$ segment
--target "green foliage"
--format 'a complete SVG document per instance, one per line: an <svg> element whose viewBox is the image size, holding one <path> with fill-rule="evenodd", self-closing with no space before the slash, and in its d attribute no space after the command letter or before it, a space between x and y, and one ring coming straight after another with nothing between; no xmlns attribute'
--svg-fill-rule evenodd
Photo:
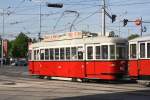
<svg viewBox="0 0 150 100"><path fill-rule="evenodd" d="M128 40L131 40L138 37L140 36L137 34L131 34L128 38Z"/></svg>
<svg viewBox="0 0 150 100"><path fill-rule="evenodd" d="M16 39L10 42L9 43L9 47L10 45L9 50L9 54L11 57L18 58L23 58L27 57L28 47L28 43L31 39L25 35L25 34L21 32L16 38Z"/></svg>

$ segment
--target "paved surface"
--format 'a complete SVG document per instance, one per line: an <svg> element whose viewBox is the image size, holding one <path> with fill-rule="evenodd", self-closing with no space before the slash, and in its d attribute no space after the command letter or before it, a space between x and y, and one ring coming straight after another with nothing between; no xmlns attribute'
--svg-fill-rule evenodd
<svg viewBox="0 0 150 100"><path fill-rule="evenodd" d="M3 66L5 67L0 67L0 100L150 100L150 88L139 85L135 83L130 84L132 83L116 84L110 84L102 82L92 83L70 82L70 81L51 80L41 79L31 78L31 76L29 76L27 71L27 67L23 67L19 66L20 67L10 66Z"/></svg>

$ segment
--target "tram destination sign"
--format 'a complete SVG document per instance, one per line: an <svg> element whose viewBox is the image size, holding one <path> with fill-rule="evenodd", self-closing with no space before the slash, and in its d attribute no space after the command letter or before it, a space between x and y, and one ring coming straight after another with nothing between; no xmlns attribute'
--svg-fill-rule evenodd
<svg viewBox="0 0 150 100"><path fill-rule="evenodd" d="M47 42L51 41L64 40L71 39L82 38L83 36L82 32L69 32L62 34L58 34L48 35L44 36L44 37L43 41Z"/></svg>

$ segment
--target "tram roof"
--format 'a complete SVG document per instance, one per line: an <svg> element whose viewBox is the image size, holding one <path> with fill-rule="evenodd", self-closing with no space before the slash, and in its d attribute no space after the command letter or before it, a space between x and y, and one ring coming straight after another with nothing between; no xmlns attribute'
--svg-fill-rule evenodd
<svg viewBox="0 0 150 100"><path fill-rule="evenodd" d="M140 42L145 41L150 41L150 36L142 36L144 37L139 37L131 40L128 42L139 42L142 41Z"/></svg>
<svg viewBox="0 0 150 100"><path fill-rule="evenodd" d="M43 41L36 43L31 44L29 48L33 48L44 47L48 47L61 46L59 47L66 45L76 45L89 44L104 43L123 43L127 42L127 39L122 38L118 37L110 37L102 36L99 36L95 37L88 37L77 39L60 40L56 41L46 42Z"/></svg>

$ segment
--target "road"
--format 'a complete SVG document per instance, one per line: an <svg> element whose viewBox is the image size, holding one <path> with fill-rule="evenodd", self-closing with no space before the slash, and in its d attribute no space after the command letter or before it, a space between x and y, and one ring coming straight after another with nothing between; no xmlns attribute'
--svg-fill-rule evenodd
<svg viewBox="0 0 150 100"><path fill-rule="evenodd" d="M87 83L75 82L60 80L52 80L40 79L34 78L28 75L27 67L17 66L19 67L11 66L2 66L4 67L0 67L0 100L150 100L150 88L139 85L135 83L113 83L113 84L101 82L95 82Z"/></svg>

